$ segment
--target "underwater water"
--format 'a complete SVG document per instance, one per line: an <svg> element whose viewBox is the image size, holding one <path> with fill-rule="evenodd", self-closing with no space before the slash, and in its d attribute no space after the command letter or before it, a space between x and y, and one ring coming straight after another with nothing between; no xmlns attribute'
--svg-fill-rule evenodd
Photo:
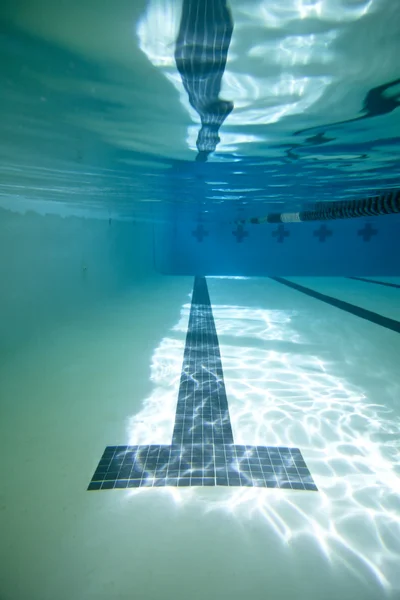
<svg viewBox="0 0 400 600"><path fill-rule="evenodd" d="M5 0L0 6L0 471L0 600L177 599L266 599L395 600L400 597L400 378L397 360L400 352L400 69L400 4L387 0L85 0Z"/></svg>

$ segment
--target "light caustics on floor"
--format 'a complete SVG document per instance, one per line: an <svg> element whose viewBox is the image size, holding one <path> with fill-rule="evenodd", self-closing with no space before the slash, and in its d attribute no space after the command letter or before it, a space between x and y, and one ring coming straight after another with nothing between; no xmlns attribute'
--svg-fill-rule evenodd
<svg viewBox="0 0 400 600"><path fill-rule="evenodd" d="M356 3L346 0L289 0L283 3L273 0L255 0L246 2L231 0L229 4L234 22L234 31L228 57L228 61L222 82L221 98L234 102L235 108L228 118L229 125L235 126L273 124L288 116L304 113L319 101L331 85L338 81L338 61L340 61L340 75L342 79L353 78L354 61L364 61L365 55L356 55L344 65L336 44L337 40L349 24L375 12L382 4L382 0L362 0ZM199 123L199 117L190 105L174 60L174 48L179 26L181 3L170 0L151 0L137 27L139 46L154 66L158 67L179 92L180 100L194 123ZM236 152L240 144L260 141L266 138L252 133L221 129L219 151ZM190 125L187 132L187 145L195 151L198 125ZM364 70L360 63L358 71ZM297 28L293 28L293 23L298 23ZM371 62L368 66L371 73Z"/></svg>
<svg viewBox="0 0 400 600"><path fill-rule="evenodd" d="M233 432L237 444L299 446L320 491L306 498L307 494L255 488L219 488L211 493L206 488L145 488L128 491L125 497L130 498L139 493L164 494L178 504L194 503L205 512L223 510L235 514L242 521L261 516L282 543L295 550L297 543L306 538L312 541L332 566L341 564L355 576L388 589L400 587L397 571L399 554L398 543L400 531L399 501L400 485L399 469L400 465L398 435L400 419L384 406L371 401L365 392L334 373L334 365L325 354L322 358L311 344L306 325L300 331L296 311L254 309L246 306L214 305L213 312L219 338ZM145 400L141 411L128 420L128 445L170 443L173 428L190 303L182 307L180 320L155 350L151 367L151 379L155 385L153 393Z"/></svg>

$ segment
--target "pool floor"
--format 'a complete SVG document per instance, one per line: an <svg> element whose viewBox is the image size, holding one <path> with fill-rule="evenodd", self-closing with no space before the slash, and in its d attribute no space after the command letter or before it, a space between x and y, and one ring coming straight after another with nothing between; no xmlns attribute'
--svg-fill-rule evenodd
<svg viewBox="0 0 400 600"><path fill-rule="evenodd" d="M0 494L1 557L0 598L9 600L164 599L289 599L370 600L400 598L400 410L399 335L395 328L400 319L400 279L382 278L392 286L344 278L285 278L284 282L266 278L206 278L222 369L214 371L201 355L195 372L211 371L223 385L229 413L229 427L205 411L200 420L202 435L189 443L219 445L208 437L222 431L228 446L298 449L318 490L297 489L292 486L263 487L242 484L243 474L228 484L175 485L175 476L165 485L124 486L91 492L86 491L106 447L170 446L177 435L188 436L191 430L176 427L194 279L163 277L100 304L88 315L38 336L0 368L2 407L0 430L2 484ZM192 378L193 394L204 385L198 375Z"/></svg>

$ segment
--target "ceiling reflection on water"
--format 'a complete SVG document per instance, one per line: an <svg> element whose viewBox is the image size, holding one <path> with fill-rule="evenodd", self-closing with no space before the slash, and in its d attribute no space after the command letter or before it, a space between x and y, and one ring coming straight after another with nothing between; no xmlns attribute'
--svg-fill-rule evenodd
<svg viewBox="0 0 400 600"><path fill-rule="evenodd" d="M0 69L4 85L0 105L3 117L0 127L1 176L0 205L8 209L73 213L104 218L157 218L168 203L192 206L206 201L215 216L221 201L232 207L243 203L286 202L294 211L307 201L349 198L395 186L398 179L399 72L397 64L400 43L397 33L400 5L392 0L261 0L226 0L234 24L219 98L234 105L216 133L221 139L207 165L195 165L200 117L191 103L176 65L175 48L184 3L180 0L119 1L112 6L105 2L74 1L67 4L37 0L34 6L25 0L5 1L0 9L3 33L0 43L3 58ZM203 181L220 181L241 194L212 194Z"/></svg>

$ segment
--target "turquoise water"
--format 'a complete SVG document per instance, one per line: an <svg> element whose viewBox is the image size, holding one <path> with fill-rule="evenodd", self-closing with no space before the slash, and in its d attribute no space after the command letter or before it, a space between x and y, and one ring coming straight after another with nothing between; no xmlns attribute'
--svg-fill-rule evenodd
<svg viewBox="0 0 400 600"><path fill-rule="evenodd" d="M245 206L248 216L282 208L297 210L307 202L362 197L396 187L399 149L399 75L397 62L399 7L389 0L291 0L283 6L273 1L230 1L234 28L220 95L235 106L221 128L219 147L207 166L193 165L199 116L190 105L174 61L174 43L179 27L181 4L173 1L118 2L116 10L106 2L54 3L41 0L34 5L21 1L3 4L2 63L2 205L22 210L34 203L38 210L62 210L68 214L147 218L164 216L163 204L178 204L181 214L191 213L198 204L218 219L235 218L238 207Z"/></svg>
<svg viewBox="0 0 400 600"><path fill-rule="evenodd" d="M227 599L398 600L400 592L400 446L399 372L400 330L399 214L368 216L359 209L364 198L383 198L381 207L395 206L399 168L400 74L398 70L400 6L391 0L229 0L233 31L219 93L225 104L212 103L228 113L221 123L214 151L198 160L201 103L190 101L174 56L183 3L170 0L65 1L16 0L3 2L0 9L0 433L0 600ZM206 276L235 444L299 448L319 492L219 485L86 491L106 446L170 444L173 435L195 276ZM322 207L357 200L351 218L323 218ZM304 211L318 212L317 220L301 221ZM222 376L208 369L219 385Z"/></svg>

